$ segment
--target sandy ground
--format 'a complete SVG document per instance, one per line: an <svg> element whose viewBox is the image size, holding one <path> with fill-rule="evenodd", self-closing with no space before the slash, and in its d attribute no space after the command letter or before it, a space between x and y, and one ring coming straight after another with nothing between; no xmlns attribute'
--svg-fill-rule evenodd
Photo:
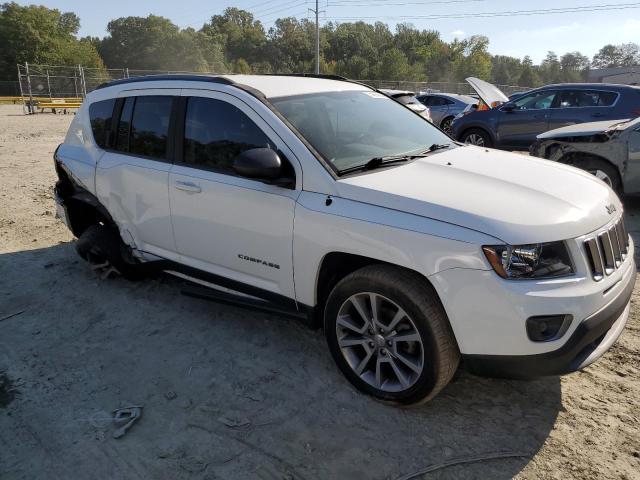
<svg viewBox="0 0 640 480"><path fill-rule="evenodd" d="M52 153L66 131L71 116L46 114L25 117L17 106L0 106L0 479L81 479L146 478L169 479L396 479L431 466L472 460L414 478L609 478L640 479L640 315L636 290L630 321L618 344L596 364L571 376L530 381L487 380L463 372L433 402L412 410L383 405L354 391L331 362L321 331L311 331L291 320L182 296L180 282L163 277L134 284L120 278L101 280L75 255L72 236L54 216ZM129 405L144 405L144 417L121 439L111 438L114 428L108 419L114 409ZM626 201L631 231L640 245L640 202ZM485 459L500 453L507 458Z"/></svg>

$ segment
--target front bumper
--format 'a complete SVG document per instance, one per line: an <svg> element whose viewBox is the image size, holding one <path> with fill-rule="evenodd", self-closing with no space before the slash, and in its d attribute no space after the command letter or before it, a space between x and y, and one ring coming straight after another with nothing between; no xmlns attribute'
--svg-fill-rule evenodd
<svg viewBox="0 0 640 480"><path fill-rule="evenodd" d="M562 347L546 353L530 355L463 355L464 363L472 373L489 376L513 378L528 378L569 373L584 368L597 360L616 342L625 327L629 313L631 296L635 285L636 277L634 264L629 276L622 281L627 282L614 299L600 310L587 318L580 323Z"/></svg>

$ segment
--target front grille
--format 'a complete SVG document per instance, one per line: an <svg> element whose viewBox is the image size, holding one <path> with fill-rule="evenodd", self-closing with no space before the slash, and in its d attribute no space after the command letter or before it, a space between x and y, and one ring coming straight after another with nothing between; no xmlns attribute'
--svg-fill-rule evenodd
<svg viewBox="0 0 640 480"><path fill-rule="evenodd" d="M594 236L585 240L584 242L587 258L589 262L594 280L599 281L603 279L605 275L611 275L622 263L625 259L628 253L629 239L624 223L623 216L618 221L608 229L598 233Z"/></svg>

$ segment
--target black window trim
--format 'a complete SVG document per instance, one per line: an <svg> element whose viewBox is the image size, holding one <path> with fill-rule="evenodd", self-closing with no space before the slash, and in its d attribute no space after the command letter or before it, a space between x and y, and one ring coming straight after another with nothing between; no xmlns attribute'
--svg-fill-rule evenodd
<svg viewBox="0 0 640 480"><path fill-rule="evenodd" d="M589 106L567 107L555 106L549 107L555 109L568 109L575 110L573 109L594 108L614 108L617 104L620 98L621 94L620 92L598 88L582 88L576 87L572 88L568 88L556 90L558 95L564 92L579 91L593 92L602 93L611 93L616 95L614 102L609 105L605 106L603 105ZM555 98L553 103L555 104Z"/></svg>

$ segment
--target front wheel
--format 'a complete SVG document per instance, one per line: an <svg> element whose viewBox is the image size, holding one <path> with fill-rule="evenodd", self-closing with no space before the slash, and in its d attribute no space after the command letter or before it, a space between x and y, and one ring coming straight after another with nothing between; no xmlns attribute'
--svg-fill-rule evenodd
<svg viewBox="0 0 640 480"><path fill-rule="evenodd" d="M460 139L462 143L484 147L492 147L492 142L490 137L488 133L480 129L473 128L475 129L466 130Z"/></svg>
<svg viewBox="0 0 640 480"><path fill-rule="evenodd" d="M329 296L325 310L324 327L329 348L334 359L341 371L356 388L379 399L402 404L414 404L430 400L446 386L453 376L458 366L460 354L445 313L434 290L427 281L414 272L387 265L371 265L352 273L339 282Z"/></svg>
<svg viewBox="0 0 640 480"><path fill-rule="evenodd" d="M452 125L454 117L447 117L441 122L440 126L441 130L448 134L448 135L452 136L453 132L452 131Z"/></svg>

